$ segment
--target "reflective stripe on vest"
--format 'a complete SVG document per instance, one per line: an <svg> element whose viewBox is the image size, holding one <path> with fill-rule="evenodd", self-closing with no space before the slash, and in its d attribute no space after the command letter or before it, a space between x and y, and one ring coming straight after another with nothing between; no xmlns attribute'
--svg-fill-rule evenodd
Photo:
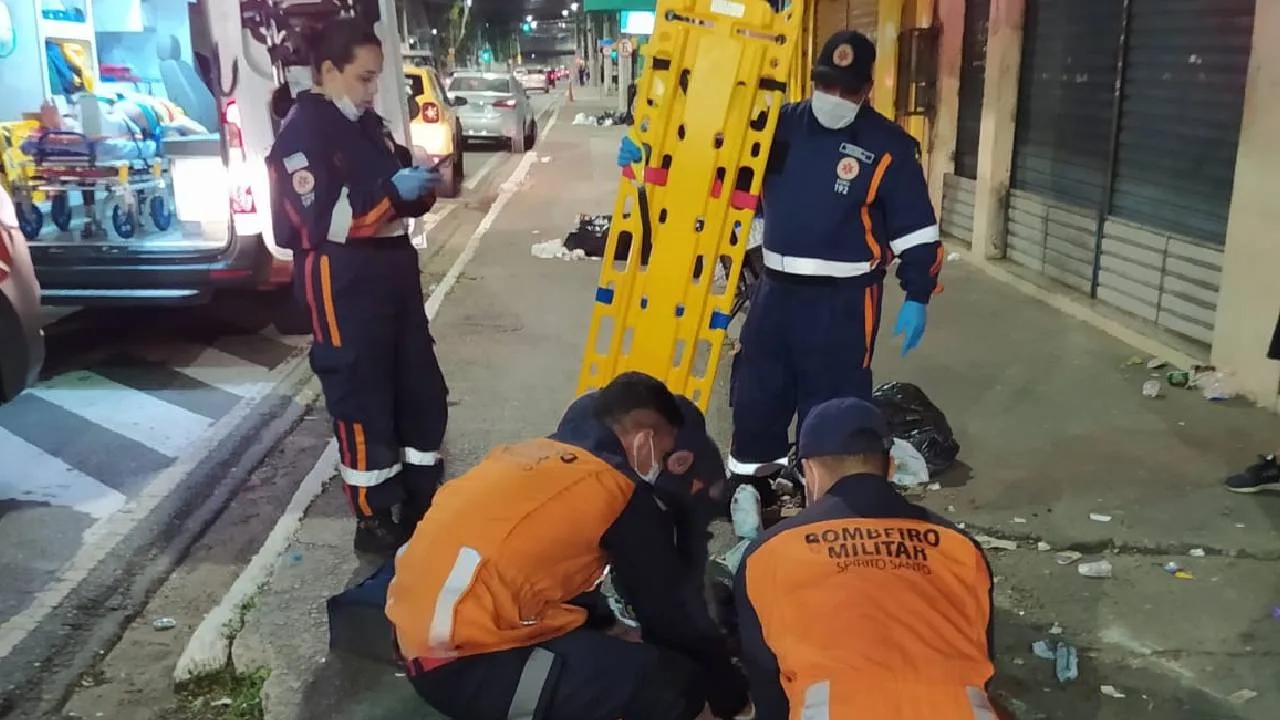
<svg viewBox="0 0 1280 720"><path fill-rule="evenodd" d="M452 656L455 651L453 641L454 623L457 607L462 597L472 585L482 560L480 553L475 549L464 546L459 551L454 564L436 598L428 633L428 642L434 656Z"/></svg>
<svg viewBox="0 0 1280 720"><path fill-rule="evenodd" d="M810 685L805 689L804 700L801 715L801 720L830 720L830 680L825 680Z"/></svg>
<svg viewBox="0 0 1280 720"><path fill-rule="evenodd" d="M804 700L801 715L801 720L830 720L830 681L825 680L809 685L805 690ZM991 705L988 697L982 689L974 687L965 687L966 693L972 713L973 720L998 720L998 716Z"/></svg>

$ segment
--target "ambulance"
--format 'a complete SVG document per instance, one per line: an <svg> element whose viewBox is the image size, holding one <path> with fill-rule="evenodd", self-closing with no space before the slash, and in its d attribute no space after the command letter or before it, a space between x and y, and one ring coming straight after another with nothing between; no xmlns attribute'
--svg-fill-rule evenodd
<svg viewBox="0 0 1280 720"><path fill-rule="evenodd" d="M175 216L165 229L147 223L144 211L137 232L127 239L107 226L102 233L50 233L30 240L31 255L44 289L45 304L81 305L200 304L222 289L285 289L291 280L291 252L277 246L273 237L265 160L281 121L272 113L272 94L281 83L287 83L295 94L312 85L307 39L326 23L341 16L367 19L384 42L385 67L375 109L387 120L394 136L405 144L409 117L394 0L197 0L189 3L190 38L176 38L175 53L160 66L165 96L207 127L207 133L165 139L162 152L170 168L166 180Z"/></svg>

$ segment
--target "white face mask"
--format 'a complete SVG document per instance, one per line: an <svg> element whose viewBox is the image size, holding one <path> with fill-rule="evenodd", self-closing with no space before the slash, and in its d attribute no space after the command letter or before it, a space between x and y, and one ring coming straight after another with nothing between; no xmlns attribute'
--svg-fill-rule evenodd
<svg viewBox="0 0 1280 720"><path fill-rule="evenodd" d="M811 107L816 120L823 126L829 129L838 129L846 127L853 122L860 108L860 104L849 101L836 95L815 90L811 99Z"/></svg>
<svg viewBox="0 0 1280 720"><path fill-rule="evenodd" d="M352 100L344 95L333 100L334 103L346 118L354 122L360 118L364 111L356 106Z"/></svg>
<svg viewBox="0 0 1280 720"><path fill-rule="evenodd" d="M660 474L661 470L656 454L656 449L653 441L653 437L648 435L649 445L649 453L650 465L648 471L641 473L637 468L637 472L646 483L653 485ZM640 450L642 437L638 435L633 443L633 448L634 458L638 461L641 455Z"/></svg>

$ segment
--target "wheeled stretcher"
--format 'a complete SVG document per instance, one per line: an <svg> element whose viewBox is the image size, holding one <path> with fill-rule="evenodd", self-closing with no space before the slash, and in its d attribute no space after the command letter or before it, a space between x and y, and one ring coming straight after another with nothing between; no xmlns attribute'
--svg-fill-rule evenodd
<svg viewBox="0 0 1280 720"><path fill-rule="evenodd" d="M109 214L112 229L120 239L130 239L137 234L145 217L158 232L168 230L174 218L169 166L159 139L123 138L91 139L80 133L53 130L29 135L21 144L22 152L29 158L30 168L23 178L14 182L13 193L21 230L28 239L35 239L44 228L45 214L35 200L35 194L43 191L50 199L49 217L60 231L70 231L73 221L71 193L80 191L85 213L82 236L86 238L105 233L105 219Z"/></svg>

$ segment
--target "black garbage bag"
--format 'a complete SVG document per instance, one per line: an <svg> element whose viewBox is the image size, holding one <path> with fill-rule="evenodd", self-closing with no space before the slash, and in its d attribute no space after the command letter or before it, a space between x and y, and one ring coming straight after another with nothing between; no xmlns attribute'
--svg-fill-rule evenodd
<svg viewBox="0 0 1280 720"><path fill-rule="evenodd" d="M587 257L598 258L603 257L611 224L612 215L581 215L577 228L570 232L562 243L567 251L581 250ZM630 251L630 238L621 238L615 250L615 261L625 261ZM652 243L647 241L643 243L641 251L643 263L647 263L652 249Z"/></svg>
<svg viewBox="0 0 1280 720"><path fill-rule="evenodd" d="M953 465L959 453L960 447L944 414L917 385L908 383L890 382L881 385L874 390L872 399L884 415L894 436L907 441L924 457L931 476L943 473Z"/></svg>

